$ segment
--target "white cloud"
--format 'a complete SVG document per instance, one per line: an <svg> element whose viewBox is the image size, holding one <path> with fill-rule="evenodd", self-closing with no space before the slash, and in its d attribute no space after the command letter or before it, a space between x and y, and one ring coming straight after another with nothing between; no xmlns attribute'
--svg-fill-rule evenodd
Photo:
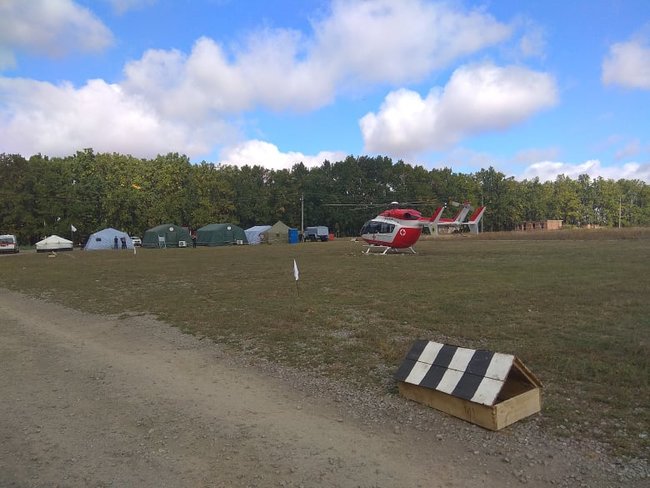
<svg viewBox="0 0 650 488"><path fill-rule="evenodd" d="M432 4L419 0L390 1L386 0L363 1L335 1L329 16L313 23L314 37L308 37L296 31L284 29L264 29L251 34L239 47L229 52L211 38L198 39L189 55L174 51L151 50L125 68L125 89L137 92L163 113L171 115L200 117L212 113L233 113L260 106L276 110L312 110L330 103L344 87L365 88L368 83L391 83L418 80L435 69L446 66L455 59L499 42L510 35L510 29L484 13L456 11L443 4Z"/></svg>
<svg viewBox="0 0 650 488"><path fill-rule="evenodd" d="M542 58L545 56L546 48L546 33L542 28L529 22L521 38L518 46L521 53L525 58L534 57Z"/></svg>
<svg viewBox="0 0 650 488"><path fill-rule="evenodd" d="M304 111L317 109L330 103L345 89L364 91L377 84L415 81L462 57L502 41L511 35L511 28L482 11L470 11L424 0L369 0L365 1L335 0L326 14L312 22L313 31L307 34L287 29L264 29L253 32L239 44L228 44L228 48L207 37L198 39L189 53L173 50L148 50L139 59L125 65L123 82L113 85L95 79L80 87L4 79L0 85L0 138L3 142L2 150L56 154L75 151L79 146L144 155L170 148L192 156L211 153L216 146L230 139L227 120L257 108ZM60 55L72 50L97 50L106 47L112 40L110 32L90 11L69 0L0 1L0 62L10 62L15 49L27 49L51 55ZM112 0L114 7L122 9L145 5L148 0ZM68 103L58 103L43 95L45 91Z"/></svg>
<svg viewBox="0 0 650 488"><path fill-rule="evenodd" d="M641 153L643 149L641 143L640 139L633 139L625 144L623 147L616 151L615 155L615 159L619 160L624 159L629 159Z"/></svg>
<svg viewBox="0 0 650 488"><path fill-rule="evenodd" d="M557 159L560 152L559 147L549 147L547 148L532 148L520 150L514 155L513 160L518 163L523 164L529 164L533 162L546 161Z"/></svg>
<svg viewBox="0 0 650 488"><path fill-rule="evenodd" d="M641 40L634 40L627 42L617 43L610 46L609 52L602 64L602 81L607 85L620 85L627 88L650 89L650 46Z"/></svg>
<svg viewBox="0 0 650 488"><path fill-rule="evenodd" d="M441 150L472 134L503 129L510 127L527 119L537 112L556 104L557 91L554 79L550 75L514 66L503 68L488 64L461 67L454 72L444 90L434 89L423 100L418 93L404 89L392 92L387 96L378 113L368 113L360 121L366 150L373 153L385 153L400 157L432 149Z"/></svg>
<svg viewBox="0 0 650 488"><path fill-rule="evenodd" d="M150 50L139 60L126 64L124 85L125 89L147 99L149 103L166 116L192 118L238 113L260 106L278 110L284 109L307 110L319 107L331 100L334 90L331 79L310 66L309 62L296 62L299 34L289 31L277 31L251 40L235 61L231 61L228 55L219 44L208 38L198 39L188 57L179 51Z"/></svg>
<svg viewBox="0 0 650 488"><path fill-rule="evenodd" d="M535 163L529 166L518 179L532 179L537 177L542 181L552 181L556 179L558 175L564 175L573 179L577 179L581 174L586 174L593 178L601 177L607 179L627 179L631 180L636 179L650 183L650 164L644 164L633 162L628 163L618 166L603 166L599 160L590 160L580 164L546 161Z"/></svg>
<svg viewBox="0 0 650 488"><path fill-rule="evenodd" d="M316 35L313 56L328 72L339 73L339 77L364 82L381 82L400 83L419 79L434 70L445 67L458 58L473 53L504 40L512 34L510 27L498 22L491 16L478 10L466 11L452 8L449 3L433 3L420 0L386 0L358 1L340 0L333 2L331 16L313 25Z"/></svg>
<svg viewBox="0 0 650 488"><path fill-rule="evenodd" d="M142 8L150 6L157 2L154 0L106 0L111 4L114 11L119 14L122 14L128 11Z"/></svg>
<svg viewBox="0 0 650 488"><path fill-rule="evenodd" d="M256 140L249 140L238 145L224 149L221 153L221 159L220 164L226 164L238 166L251 165L260 165L270 169L290 169L294 165L301 162L307 167L319 166L326 160L334 162L344 159L346 155L341 152L336 152L322 151L315 155L308 155L298 152L290 152L284 153L280 151L278 147L273 144L264 141Z"/></svg>
<svg viewBox="0 0 650 488"><path fill-rule="evenodd" d="M0 4L0 69L13 66L15 62L14 53L23 50L53 57L59 57L74 51L98 52L109 46L113 40L111 32L102 22L87 9L76 4L71 0L2 0Z"/></svg>
<svg viewBox="0 0 650 488"><path fill-rule="evenodd" d="M55 85L50 83L0 77L0 106L8 107L0 115L0 146L4 152L17 153L29 155L39 152L53 156L68 155L79 149L90 147L101 152L121 152L147 157L172 151L185 151L190 154L208 153L212 146L228 133L228 129L219 121L194 125L161 118L139 99L128 94L117 84L108 84L101 80L91 80L81 88L76 88L69 84Z"/></svg>

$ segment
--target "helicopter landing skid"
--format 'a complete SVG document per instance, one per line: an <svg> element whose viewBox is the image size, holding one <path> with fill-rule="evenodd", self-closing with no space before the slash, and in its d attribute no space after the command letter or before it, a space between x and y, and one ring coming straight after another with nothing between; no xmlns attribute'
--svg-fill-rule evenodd
<svg viewBox="0 0 650 488"><path fill-rule="evenodd" d="M399 253L404 250L410 250L413 254L417 254L413 247L403 248L396 248L389 246L383 245L370 244L366 246L367 248L364 254L370 254L371 250L374 251L379 251L383 250L380 255L384 255L390 253Z"/></svg>

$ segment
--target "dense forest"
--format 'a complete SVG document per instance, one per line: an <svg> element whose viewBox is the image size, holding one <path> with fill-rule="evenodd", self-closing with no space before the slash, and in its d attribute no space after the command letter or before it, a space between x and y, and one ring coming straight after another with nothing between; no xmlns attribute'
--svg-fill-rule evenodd
<svg viewBox="0 0 650 488"><path fill-rule="evenodd" d="M300 163L287 170L270 170L258 165L239 167L214 165L206 162L193 165L186 156L172 153L151 159L140 159L129 155L96 153L91 148L59 159L36 155L27 159L19 155L0 154L0 233L15 233L22 244L32 243L50 233L70 237L72 225L77 231L73 238L77 241L102 228L114 227L139 236L147 229L162 223L175 223L195 229L210 223L229 222L247 228L254 225L271 224L279 220L299 229L304 214L304 225L325 225L340 236L355 236L364 222L379 210L368 205L392 202L427 202L420 210L428 214L437 206L454 200L487 205L483 226L485 231L513 230L517 223L529 220L562 219L567 226L619 226L645 226L650 225L650 186L641 181L593 179L584 174L575 180L561 175L553 182L541 182L537 179L518 181L490 168L471 174L454 173L450 168L429 170L385 157L351 157L333 163L326 161L319 167L309 168ZM330 205L338 203L359 204L351 207Z"/></svg>

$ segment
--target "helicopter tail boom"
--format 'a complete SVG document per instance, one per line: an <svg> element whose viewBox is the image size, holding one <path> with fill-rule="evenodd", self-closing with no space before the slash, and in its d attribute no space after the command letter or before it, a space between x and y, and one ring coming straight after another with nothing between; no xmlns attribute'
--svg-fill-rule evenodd
<svg viewBox="0 0 650 488"><path fill-rule="evenodd" d="M437 224L439 221L441 217L445 207L441 206L436 209L430 220L431 224Z"/></svg>

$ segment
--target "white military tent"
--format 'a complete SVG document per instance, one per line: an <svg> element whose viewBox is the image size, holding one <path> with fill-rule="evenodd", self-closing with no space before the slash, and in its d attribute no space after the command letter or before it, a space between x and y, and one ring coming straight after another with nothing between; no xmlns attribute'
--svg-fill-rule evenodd
<svg viewBox="0 0 650 488"><path fill-rule="evenodd" d="M261 234L270 229L271 229L271 225L258 225L245 230L245 234L248 242L248 244L252 245L259 244L262 240Z"/></svg>
<svg viewBox="0 0 650 488"><path fill-rule="evenodd" d="M90 250L113 249L115 246L115 238L117 237L117 246L120 250L122 247L122 243L121 239L124 238L128 249L133 249L133 243L129 235L126 233L113 228L106 228L90 235L84 247L84 250Z"/></svg>
<svg viewBox="0 0 650 488"><path fill-rule="evenodd" d="M71 251L73 248L73 242L69 240L56 235L52 235L36 243L36 248L37 252L64 251Z"/></svg>

